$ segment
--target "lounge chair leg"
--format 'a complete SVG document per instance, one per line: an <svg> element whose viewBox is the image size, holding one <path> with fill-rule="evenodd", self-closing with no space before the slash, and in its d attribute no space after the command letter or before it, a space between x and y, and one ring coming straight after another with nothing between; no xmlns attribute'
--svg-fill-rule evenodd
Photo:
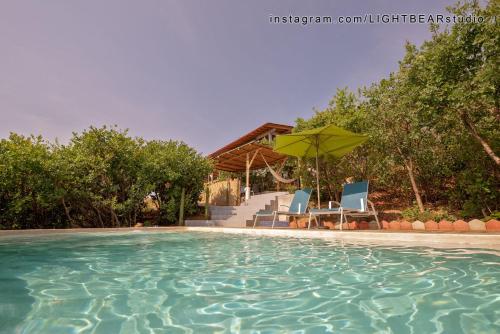
<svg viewBox="0 0 500 334"><path fill-rule="evenodd" d="M317 217L315 215L314 217L317 229L318 227L319 229L319 222Z"/></svg>
<svg viewBox="0 0 500 334"><path fill-rule="evenodd" d="M371 212L373 213L373 217L374 216L379 229L381 229L381 226L379 222L377 211L376 212L375 207L373 203L374 202L369 201L369 203L371 207Z"/></svg>
<svg viewBox="0 0 500 334"><path fill-rule="evenodd" d="M255 217L253 227L254 229L256 227L257 219L258 219L258 215L255 215Z"/></svg>
<svg viewBox="0 0 500 334"><path fill-rule="evenodd" d="M374 215L379 229L381 229L381 225L380 225L377 213L375 211Z"/></svg>
<svg viewBox="0 0 500 334"><path fill-rule="evenodd" d="M274 212L272 225L272 229L274 229L275 222L276 218L276 212Z"/></svg>
<svg viewBox="0 0 500 334"><path fill-rule="evenodd" d="M344 218L343 213L343 212L341 209L340 222L340 229L342 232L343 228L343 216Z"/></svg>

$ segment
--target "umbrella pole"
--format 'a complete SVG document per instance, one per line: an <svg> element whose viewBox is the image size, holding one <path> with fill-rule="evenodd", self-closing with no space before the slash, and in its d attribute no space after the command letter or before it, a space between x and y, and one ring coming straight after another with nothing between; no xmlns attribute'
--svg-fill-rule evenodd
<svg viewBox="0 0 500 334"><path fill-rule="evenodd" d="M317 190L317 197L318 203L317 201L318 209L320 209L320 193L319 176L319 171L318 154L318 143L316 143L316 172Z"/></svg>

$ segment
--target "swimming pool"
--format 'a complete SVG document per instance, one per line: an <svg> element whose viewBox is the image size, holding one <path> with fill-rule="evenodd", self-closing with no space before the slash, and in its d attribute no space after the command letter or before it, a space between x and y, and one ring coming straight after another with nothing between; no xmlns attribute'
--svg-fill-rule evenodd
<svg viewBox="0 0 500 334"><path fill-rule="evenodd" d="M234 235L218 233L187 232L165 233L84 233L37 236L0 237L0 333L138 333L287 332L293 330L309 333L337 332L342 333L500 333L500 257L498 252L485 250L447 249L353 245L326 240Z"/></svg>

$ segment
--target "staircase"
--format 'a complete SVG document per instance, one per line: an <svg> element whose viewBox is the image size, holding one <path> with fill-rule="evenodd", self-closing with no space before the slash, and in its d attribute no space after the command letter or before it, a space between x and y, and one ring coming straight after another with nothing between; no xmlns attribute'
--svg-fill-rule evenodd
<svg viewBox="0 0 500 334"><path fill-rule="evenodd" d="M253 226L253 222L255 213L260 210L270 210L272 211L277 209L278 197L287 194L287 192L270 192L252 196L247 202L239 206L209 206L211 220L186 220L186 226L212 226L235 227L240 227ZM267 220L264 217L263 220ZM269 218L270 221L273 218Z"/></svg>

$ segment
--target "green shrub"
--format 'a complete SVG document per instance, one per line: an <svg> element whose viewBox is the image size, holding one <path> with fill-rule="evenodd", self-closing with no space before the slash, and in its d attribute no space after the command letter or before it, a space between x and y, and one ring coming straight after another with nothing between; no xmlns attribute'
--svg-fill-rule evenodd
<svg viewBox="0 0 500 334"><path fill-rule="evenodd" d="M169 141L147 141L129 136L127 132L114 127L90 128L80 133L74 133L68 145L52 144L39 137L26 137L11 133L10 138L0 140L0 226L7 229L83 227L117 227L134 225L143 213L145 197L154 192L158 197L160 219L155 225L176 223L179 210L181 189L185 188L185 214L196 211L197 201L207 174L212 170L211 162L183 142Z"/></svg>
<svg viewBox="0 0 500 334"><path fill-rule="evenodd" d="M402 217L407 220L412 221L419 220L424 222L428 220L433 220L437 222L441 220L447 220L451 221L456 220L455 216L451 214L445 209L431 210L426 209L424 212L420 212L418 206L413 206L409 208L402 211Z"/></svg>

